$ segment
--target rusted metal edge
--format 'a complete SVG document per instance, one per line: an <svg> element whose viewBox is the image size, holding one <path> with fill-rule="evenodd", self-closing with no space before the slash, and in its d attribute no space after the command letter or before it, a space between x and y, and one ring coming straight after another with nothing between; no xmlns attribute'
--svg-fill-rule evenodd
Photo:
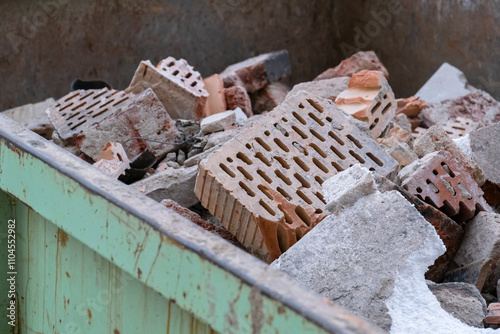
<svg viewBox="0 0 500 334"><path fill-rule="evenodd" d="M86 179L82 177L82 171L91 169L94 174L94 167L79 159L63 149L16 123L3 115L0 115L0 140L5 142L8 147L21 157L25 154L39 160L48 166L78 183L84 189L90 193L103 198L149 225L172 241L178 244L183 248L197 254L214 265L233 275L253 289L258 290L264 295L283 304L295 312L328 332L335 333L345 333L356 332L377 333L382 331L376 327L352 315L339 306L328 303L319 296L306 289L297 286L293 280L270 268L263 262L221 239L212 244L208 247L201 245L181 236L174 234L147 213L147 208L140 209L123 199L123 193L130 193L141 199L141 203L159 206L157 202L150 199L128 186L110 178L95 169L95 173L100 176L98 180ZM170 212L186 223L183 229L201 229L176 213ZM351 326L346 327L338 322L338 318L347 319ZM107 185L114 191L106 191L102 188ZM235 262L230 261L236 255L240 259ZM211 236L210 232L203 231L207 236ZM223 251L228 248L231 253ZM290 284L291 289L286 285Z"/></svg>

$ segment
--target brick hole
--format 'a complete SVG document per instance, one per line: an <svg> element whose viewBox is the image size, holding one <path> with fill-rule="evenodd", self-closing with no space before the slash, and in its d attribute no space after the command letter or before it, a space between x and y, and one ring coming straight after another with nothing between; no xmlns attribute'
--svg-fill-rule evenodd
<svg viewBox="0 0 500 334"><path fill-rule="evenodd" d="M308 113L308 116L312 119L318 124L321 126L324 126L325 124L324 122L315 115L312 113Z"/></svg>
<svg viewBox="0 0 500 334"><path fill-rule="evenodd" d="M274 198L269 192L269 190L263 185L261 184L256 187L269 199L272 200L274 200Z"/></svg>
<svg viewBox="0 0 500 334"><path fill-rule="evenodd" d="M428 179L427 178L426 182L431 190L432 191L437 194L439 193L439 189L435 186L433 182Z"/></svg>
<svg viewBox="0 0 500 334"><path fill-rule="evenodd" d="M190 72L188 72L185 77L187 79L189 79L192 75L192 73Z"/></svg>
<svg viewBox="0 0 500 334"><path fill-rule="evenodd" d="M257 152L255 155L255 157L262 161L265 164L269 167L273 164L264 156L262 152Z"/></svg>
<svg viewBox="0 0 500 334"><path fill-rule="evenodd" d="M338 149L333 146L330 147L330 148L340 159L344 160L346 159L345 155L342 154Z"/></svg>
<svg viewBox="0 0 500 334"><path fill-rule="evenodd" d="M264 130L264 134L267 136L270 136L270 131L266 130L265 132Z"/></svg>
<svg viewBox="0 0 500 334"><path fill-rule="evenodd" d="M92 108L101 102L98 101L93 104L89 106L87 106L87 110Z"/></svg>
<svg viewBox="0 0 500 334"><path fill-rule="evenodd" d="M278 224L277 227L277 234L278 244L279 248L282 253L286 252L286 251L289 247L288 237L285 229L282 225Z"/></svg>
<svg viewBox="0 0 500 334"><path fill-rule="evenodd" d="M322 150L317 145L313 143L311 143L310 146L320 155L324 158L327 158L327 154Z"/></svg>
<svg viewBox="0 0 500 334"><path fill-rule="evenodd" d="M298 151L306 156L310 155L309 154L307 149L303 147L298 143L296 142L292 142L292 146L294 146Z"/></svg>
<svg viewBox="0 0 500 334"><path fill-rule="evenodd" d="M362 164L366 163L365 162L365 160L360 157L362 156L360 156L356 153L354 151L350 150L349 152L351 155L352 156L358 161Z"/></svg>
<svg viewBox="0 0 500 334"><path fill-rule="evenodd" d="M303 104L301 102L299 105L299 108L303 109L304 108L305 108Z"/></svg>
<svg viewBox="0 0 500 334"><path fill-rule="evenodd" d="M291 180L284 175L280 170L275 170L275 174L289 186L292 184Z"/></svg>
<svg viewBox="0 0 500 334"><path fill-rule="evenodd" d="M78 92L74 94L69 96L69 97L64 100L64 102L67 102L72 99L78 96L79 94L79 92Z"/></svg>
<svg viewBox="0 0 500 334"><path fill-rule="evenodd" d="M312 159L312 160L315 165L321 170L325 173L329 173L329 171L320 161L315 158Z"/></svg>
<svg viewBox="0 0 500 334"><path fill-rule="evenodd" d="M102 108L112 103L113 102L115 101L111 99L108 100L108 101L100 106L100 108Z"/></svg>
<svg viewBox="0 0 500 334"><path fill-rule="evenodd" d="M465 127L453 126L452 127L452 128L458 130L464 131L467 129Z"/></svg>
<svg viewBox="0 0 500 334"><path fill-rule="evenodd" d="M371 109L370 113L373 114L374 114L375 111L380 107L381 103L382 102L378 101L375 106Z"/></svg>
<svg viewBox="0 0 500 334"><path fill-rule="evenodd" d="M267 212L273 216L277 215L276 214L274 210L272 210L272 208L266 203L261 199L260 201L259 199L259 203Z"/></svg>
<svg viewBox="0 0 500 334"><path fill-rule="evenodd" d="M284 116L282 119L283 122L288 122L288 118L287 120Z"/></svg>
<svg viewBox="0 0 500 334"><path fill-rule="evenodd" d="M464 190L468 193L464 193L464 191L462 191L462 196L466 198L467 200L471 200L472 198L472 197L469 191L466 187L463 186L461 182L460 181L457 185L458 188L462 190Z"/></svg>
<svg viewBox="0 0 500 334"><path fill-rule="evenodd" d="M96 99L107 93L107 90L105 90L101 92L93 97L93 99Z"/></svg>
<svg viewBox="0 0 500 334"><path fill-rule="evenodd" d="M276 123L275 122L274 126L277 130L281 132L285 137L289 137L289 134L280 124Z"/></svg>
<svg viewBox="0 0 500 334"><path fill-rule="evenodd" d="M122 99L118 101L112 105L113 107L118 105L124 102L130 98L127 96Z"/></svg>
<svg viewBox="0 0 500 334"><path fill-rule="evenodd" d="M71 103L67 104L67 105L60 109L60 111L62 111L68 108L74 104L72 101Z"/></svg>
<svg viewBox="0 0 500 334"><path fill-rule="evenodd" d="M317 102L311 99L307 99L307 100L311 106L315 108L318 112L323 113L324 110L322 106L317 103Z"/></svg>
<svg viewBox="0 0 500 334"><path fill-rule="evenodd" d="M258 137L255 138L255 139L259 145L263 147L266 151L270 152L271 150L271 148L265 141Z"/></svg>
<svg viewBox="0 0 500 334"><path fill-rule="evenodd" d="M432 171L434 175L438 175L438 171L435 169Z"/></svg>
<svg viewBox="0 0 500 334"><path fill-rule="evenodd" d="M294 157L293 159L298 166L306 172L308 172L310 170L308 166L299 158L298 157Z"/></svg>
<svg viewBox="0 0 500 334"><path fill-rule="evenodd" d="M313 194L315 195L315 196L326 205L326 202L323 196L320 192L317 192Z"/></svg>
<svg viewBox="0 0 500 334"><path fill-rule="evenodd" d="M307 197L302 191L298 190L296 192L299 197L304 200L307 204L311 205L313 203L312 200Z"/></svg>
<svg viewBox="0 0 500 334"><path fill-rule="evenodd" d="M223 171L231 177L234 178L235 176L234 172L231 171L227 166L222 163L219 166Z"/></svg>
<svg viewBox="0 0 500 334"><path fill-rule="evenodd" d="M172 61L166 65L169 67L171 67L175 65L175 63L176 62Z"/></svg>
<svg viewBox="0 0 500 334"><path fill-rule="evenodd" d="M366 155L374 162L378 165L378 166L383 167L384 163L373 154L371 152L367 152Z"/></svg>
<svg viewBox="0 0 500 334"><path fill-rule="evenodd" d="M307 139L308 137L304 132L295 126L292 126L292 128L295 132L300 135L302 139Z"/></svg>
<svg viewBox="0 0 500 334"><path fill-rule="evenodd" d="M244 177L250 181L253 181L253 178L249 172L248 174L248 170L247 172L243 167L239 166L237 168Z"/></svg>
<svg viewBox="0 0 500 334"><path fill-rule="evenodd" d="M308 124L307 123L299 114L294 111L293 113L292 111L292 114L298 121L304 125Z"/></svg>
<svg viewBox="0 0 500 334"><path fill-rule="evenodd" d="M331 163L334 168L339 172L343 171L344 169L337 163L332 161Z"/></svg>
<svg viewBox="0 0 500 334"><path fill-rule="evenodd" d="M282 167L286 169L290 169L290 165L281 157L277 156L274 156L274 159L278 161L281 165Z"/></svg>
<svg viewBox="0 0 500 334"><path fill-rule="evenodd" d="M79 115L80 115L80 111L74 113L65 120L68 121L73 118Z"/></svg>
<svg viewBox="0 0 500 334"><path fill-rule="evenodd" d="M68 114L66 113L62 113L61 116L64 117Z"/></svg>
<svg viewBox="0 0 500 334"><path fill-rule="evenodd" d="M350 134L349 133L346 137L352 142L360 149L363 148L362 144L355 138Z"/></svg>
<svg viewBox="0 0 500 334"><path fill-rule="evenodd" d="M455 177L455 175L447 165L445 162L441 162L441 165L444 171L448 174L453 178Z"/></svg>
<svg viewBox="0 0 500 334"><path fill-rule="evenodd" d="M289 224L293 224L293 220L283 207L280 203L277 208L283 213L285 220L286 223Z"/></svg>
<svg viewBox="0 0 500 334"><path fill-rule="evenodd" d="M324 142L327 140L314 130L310 129L311 134L321 141Z"/></svg>
<svg viewBox="0 0 500 334"><path fill-rule="evenodd" d="M370 126L369 128L370 128L371 131L378 123L379 121L379 118L376 118Z"/></svg>
<svg viewBox="0 0 500 334"><path fill-rule="evenodd" d="M370 166L369 171L375 172L375 168L371 167Z"/></svg>
<svg viewBox="0 0 500 334"><path fill-rule="evenodd" d="M329 117L326 117L327 122L329 122L329 123L333 121L333 119L332 118L328 116Z"/></svg>
<svg viewBox="0 0 500 334"><path fill-rule="evenodd" d="M300 219L308 226L312 225L311 224L311 218L307 213L304 208L303 208L300 206L296 206L295 211L295 212Z"/></svg>
<svg viewBox="0 0 500 334"><path fill-rule="evenodd" d="M315 178L316 182L320 185L322 185L322 184L324 181L321 177L317 176L315 176Z"/></svg>
<svg viewBox="0 0 500 334"><path fill-rule="evenodd" d="M301 183L302 187L309 188L311 187L310 183L303 177L300 174L296 173L295 172L294 177Z"/></svg>
<svg viewBox="0 0 500 334"><path fill-rule="evenodd" d="M299 229L301 228L296 228L295 231L295 233L297 241L301 239L303 236L303 234L301 230Z"/></svg>
<svg viewBox="0 0 500 334"><path fill-rule="evenodd" d="M277 191L288 201L292 200L292 198L285 190L280 187L277 187Z"/></svg>
<svg viewBox="0 0 500 334"><path fill-rule="evenodd" d="M234 162L232 161L234 160L230 157L227 157L226 160L230 163Z"/></svg>
<svg viewBox="0 0 500 334"><path fill-rule="evenodd" d="M250 150L252 149L252 146L248 143L247 144L246 142L245 147Z"/></svg>
<svg viewBox="0 0 500 334"><path fill-rule="evenodd" d="M288 153L290 152L290 150L280 139L276 138L274 138L274 141L278 146L281 149L285 152Z"/></svg>
<svg viewBox="0 0 500 334"><path fill-rule="evenodd" d="M121 91L116 90L114 91L110 91L110 94L107 96L110 97L117 94L121 93Z"/></svg>
<svg viewBox="0 0 500 334"><path fill-rule="evenodd" d="M386 93L383 97L383 99L388 99L386 98L388 97Z"/></svg>
<svg viewBox="0 0 500 334"><path fill-rule="evenodd" d="M270 184L272 183L272 179L263 171L259 169L258 171L257 169L257 172L266 182Z"/></svg>
<svg viewBox="0 0 500 334"><path fill-rule="evenodd" d="M195 87L198 83L197 81L193 81L190 85L191 87ZM200 92L202 91L200 90L199 90Z"/></svg>
<svg viewBox="0 0 500 334"><path fill-rule="evenodd" d="M84 120L79 123L70 128L70 130L74 130L78 127L82 125L87 121L85 120Z"/></svg>
<svg viewBox="0 0 500 334"><path fill-rule="evenodd" d="M335 140L342 146L346 145L345 144L333 131L329 131L328 134L329 136Z"/></svg>
<svg viewBox="0 0 500 334"><path fill-rule="evenodd" d="M381 113L382 113L383 116L392 106L392 103L388 103L384 108Z"/></svg>
<svg viewBox="0 0 500 334"><path fill-rule="evenodd" d="M85 115L81 115L81 116L77 118L77 120L81 120L87 116L88 115L83 114Z"/></svg>
<svg viewBox="0 0 500 334"><path fill-rule="evenodd" d="M172 74L173 76L177 76L179 74L179 70L175 70Z"/></svg>
<svg viewBox="0 0 500 334"><path fill-rule="evenodd" d="M93 90L89 90L88 93L80 98L81 100L85 99L90 96L94 94L94 91Z"/></svg>
<svg viewBox="0 0 500 334"><path fill-rule="evenodd" d="M240 187L245 190L248 195L252 197L255 197L255 193L244 183L241 181L240 180L239 185Z"/></svg>
<svg viewBox="0 0 500 334"><path fill-rule="evenodd" d="M91 117L94 118L106 112L107 110L108 112L108 108L106 108L100 111L96 114L95 114Z"/></svg>
<svg viewBox="0 0 500 334"><path fill-rule="evenodd" d="M70 122L69 121L68 126L70 126L74 123L72 122Z"/></svg>
<svg viewBox="0 0 500 334"><path fill-rule="evenodd" d="M422 193L422 188L421 187L417 187L416 189L417 193Z"/></svg>
<svg viewBox="0 0 500 334"><path fill-rule="evenodd" d="M236 155L237 158L244 162L248 165L252 165L253 163L244 153L240 152L239 151Z"/></svg>

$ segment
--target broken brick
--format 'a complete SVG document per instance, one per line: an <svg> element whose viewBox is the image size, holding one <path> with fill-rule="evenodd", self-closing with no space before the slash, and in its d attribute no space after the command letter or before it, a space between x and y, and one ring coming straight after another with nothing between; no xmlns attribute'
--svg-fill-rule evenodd
<svg viewBox="0 0 500 334"><path fill-rule="evenodd" d="M348 58L343 60L340 64L333 68L328 69L319 75L314 79L315 81L329 79L338 77L351 76L356 73L363 70L377 71L381 71L387 79L389 78L389 74L387 70L381 62L374 51L359 51Z"/></svg>
<svg viewBox="0 0 500 334"><path fill-rule="evenodd" d="M319 222L324 216L325 202L321 193L321 184L329 177L358 163L385 176L392 177L398 164L378 146L375 141L361 130L331 102L301 91L288 99L270 113L245 126L236 137L200 163L195 192L201 202L244 246L265 261L272 261L292 245Z"/></svg>
<svg viewBox="0 0 500 334"><path fill-rule="evenodd" d="M289 91L288 87L281 83L271 83L260 91L256 92L250 96L252 101L253 111L254 114L259 114L263 112L270 111L276 107L284 101Z"/></svg>
<svg viewBox="0 0 500 334"><path fill-rule="evenodd" d="M397 106L396 115L400 114L404 114L408 117L414 117L418 116L422 109L424 109L426 105L425 101L422 100L418 97L412 96L412 97L401 99L397 99Z"/></svg>
<svg viewBox="0 0 500 334"><path fill-rule="evenodd" d="M250 93L255 92L265 87L270 83L275 82L290 75L291 73L291 64L289 54L287 50L283 50L260 55L232 65L226 68L220 75L224 82L224 87L238 86L242 86Z"/></svg>
<svg viewBox="0 0 500 334"><path fill-rule="evenodd" d="M203 80L205 90L209 93L205 106L204 117L206 117L218 113L223 112L227 110L226 104L226 100L224 90L224 85L222 80L218 74L215 74Z"/></svg>
<svg viewBox="0 0 500 334"><path fill-rule="evenodd" d="M443 128L451 139L462 137L481 126L480 124L468 119L462 117L458 117L453 120L449 120Z"/></svg>
<svg viewBox="0 0 500 334"><path fill-rule="evenodd" d="M139 65L129 86L125 91L138 94L149 88L153 90L173 119L201 119L203 115L208 93L204 88L204 84L200 74L196 71L183 59L177 60L172 57L168 57L160 62L155 69L150 61L142 61Z"/></svg>
<svg viewBox="0 0 500 334"><path fill-rule="evenodd" d="M335 101L338 95L348 88L350 77L338 77L316 81L304 82L296 84L292 89L287 95L287 97L293 95L299 91L303 90L316 96L329 99Z"/></svg>
<svg viewBox="0 0 500 334"><path fill-rule="evenodd" d="M234 110L229 110L224 112L212 115L205 118L201 121L200 126L201 132L204 134L208 134L229 129L236 121L236 114Z"/></svg>
<svg viewBox="0 0 500 334"><path fill-rule="evenodd" d="M427 155L418 161L409 166L405 167L399 174L402 181L402 186L413 195L439 209L456 221L465 221L473 217L479 211L483 211L489 207L482 196L483 192L469 174L453 156L448 151L439 151ZM420 166L411 173L415 166Z"/></svg>
<svg viewBox="0 0 500 334"><path fill-rule="evenodd" d="M334 103L347 113L359 120L366 122L369 126L373 137L378 138L395 115L396 105L394 94L382 72L376 71L362 71L353 75L350 80L348 88L337 97Z"/></svg>
<svg viewBox="0 0 500 334"><path fill-rule="evenodd" d="M97 158L97 162L92 165L101 170L112 177L117 178L125 174L125 170L130 168L130 162L125 151L120 143L108 142L102 151Z"/></svg>
<svg viewBox="0 0 500 334"><path fill-rule="evenodd" d="M226 100L227 110L234 110L238 107L242 109L245 114L249 117L253 117L252 105L251 100L247 92L243 87L239 86L233 86L224 89L224 93Z"/></svg>

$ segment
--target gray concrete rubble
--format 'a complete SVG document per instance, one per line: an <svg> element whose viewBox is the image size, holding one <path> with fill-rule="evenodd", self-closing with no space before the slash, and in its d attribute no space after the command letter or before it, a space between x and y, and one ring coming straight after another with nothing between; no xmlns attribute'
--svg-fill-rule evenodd
<svg viewBox="0 0 500 334"><path fill-rule="evenodd" d="M327 79L300 83L293 86L292 90L288 93L287 97L292 95L296 93L301 90L306 91L314 95L334 101L340 93L348 88L350 77L344 76L346 77L338 77Z"/></svg>
<svg viewBox="0 0 500 334"><path fill-rule="evenodd" d="M49 107L56 104L56 102L53 98L49 98L44 101L32 104L29 104L22 106L3 111L2 114L21 124L30 130L47 139L51 139L54 128L52 124L49 120L45 111Z"/></svg>

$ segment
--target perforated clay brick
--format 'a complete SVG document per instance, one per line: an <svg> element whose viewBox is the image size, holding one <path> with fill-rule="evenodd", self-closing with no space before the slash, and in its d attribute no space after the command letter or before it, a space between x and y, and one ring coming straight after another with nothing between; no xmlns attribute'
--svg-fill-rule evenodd
<svg viewBox="0 0 500 334"><path fill-rule="evenodd" d="M106 88L98 90L78 90L70 93L58 100L56 105L47 109L47 113L50 120L53 124L60 137L64 140L68 140L77 135L85 128L100 121L114 112L120 107L126 105L129 101L132 95L116 90L110 90Z"/></svg>
<svg viewBox="0 0 500 334"><path fill-rule="evenodd" d="M300 90L298 93L288 98L279 106L242 130L236 137L200 163L195 192L201 202L241 243L264 261L272 261L285 251L327 215L321 185L325 180L343 170L358 163L388 178L392 177L398 165L372 138L357 127L354 122L329 100L319 98Z"/></svg>
<svg viewBox="0 0 500 334"><path fill-rule="evenodd" d="M449 120L443 128L446 132L450 138L454 139L459 138L477 129L480 125L480 124L472 120L460 117L458 117L454 120Z"/></svg>
<svg viewBox="0 0 500 334"><path fill-rule="evenodd" d="M374 138L378 138L395 115L397 104L392 90L382 72L378 71L371 71L363 70L353 75L349 82L348 89L342 92L335 100L335 104L347 113L360 120L368 123L371 133Z"/></svg>
<svg viewBox="0 0 500 334"><path fill-rule="evenodd" d="M419 168L403 181L402 185L406 190L420 199L434 206L442 211L455 220L460 222L468 220L475 216L478 211L482 211L489 207L482 196L483 192L469 174L449 152L445 151L440 151L428 154L419 162L423 165Z"/></svg>
<svg viewBox="0 0 500 334"><path fill-rule="evenodd" d="M148 88L152 88L172 118L177 119L201 119L203 115L208 93L204 88L204 84L199 72L195 71L184 59L177 60L171 56L158 63L155 68L150 61L142 61L139 65L129 86L126 91L138 94Z"/></svg>

